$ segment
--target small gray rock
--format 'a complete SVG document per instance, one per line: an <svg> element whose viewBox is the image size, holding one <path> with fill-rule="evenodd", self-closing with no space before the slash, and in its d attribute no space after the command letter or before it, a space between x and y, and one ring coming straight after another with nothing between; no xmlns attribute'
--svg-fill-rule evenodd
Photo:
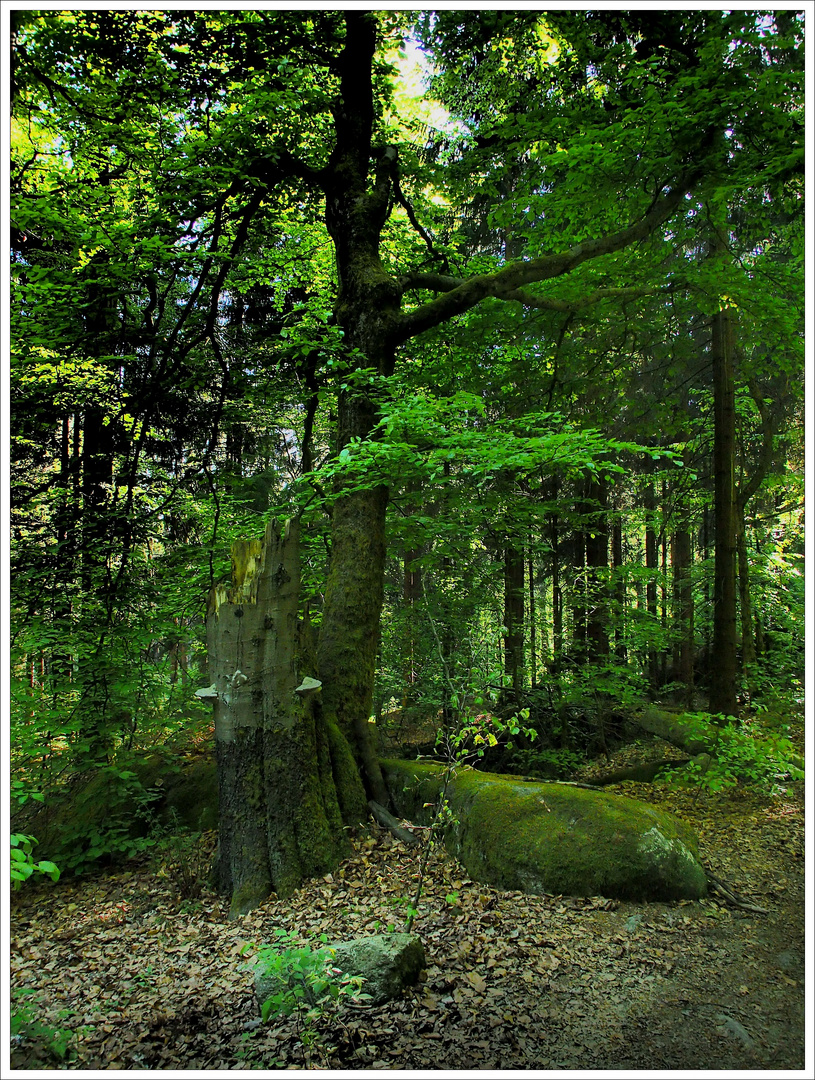
<svg viewBox="0 0 815 1080"><path fill-rule="evenodd" d="M795 949L788 949L776 955L775 961L778 967L785 972L789 974L798 974L802 972L803 968L802 957Z"/></svg>
<svg viewBox="0 0 815 1080"><path fill-rule="evenodd" d="M753 1047L754 1043L752 1038L741 1023L733 1018L724 1014L718 1014L717 1018L721 1023L719 1030L722 1034L729 1034L739 1040L745 1048L749 1050Z"/></svg>
<svg viewBox="0 0 815 1080"><path fill-rule="evenodd" d="M425 964L424 948L420 938L413 934L394 933L366 936L321 946L319 951L332 953L331 966L346 975L363 977L362 992L368 996L370 1004L381 1004L399 995L405 987L416 983ZM254 974L255 993L259 1005L288 987L288 983L278 974L271 974L258 965ZM311 1006L317 1002L311 987L305 986L305 1001Z"/></svg>
<svg viewBox="0 0 815 1080"><path fill-rule="evenodd" d="M362 937L343 942L332 943L330 947L334 950L334 965L346 974L363 977L362 992L370 996L370 1004L381 1004L398 996L405 987L416 984L425 965L425 951L421 940L416 934L392 933Z"/></svg>

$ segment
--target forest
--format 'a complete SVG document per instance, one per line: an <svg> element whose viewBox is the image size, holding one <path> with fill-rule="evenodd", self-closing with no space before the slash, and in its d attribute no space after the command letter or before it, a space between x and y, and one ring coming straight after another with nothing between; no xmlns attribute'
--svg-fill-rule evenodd
<svg viewBox="0 0 815 1080"><path fill-rule="evenodd" d="M805 1035L804 712L804 12L795 10L132 9L11 10L9 558L10 1025L3 1070L444 1069L801 1070L815 1066Z"/></svg>

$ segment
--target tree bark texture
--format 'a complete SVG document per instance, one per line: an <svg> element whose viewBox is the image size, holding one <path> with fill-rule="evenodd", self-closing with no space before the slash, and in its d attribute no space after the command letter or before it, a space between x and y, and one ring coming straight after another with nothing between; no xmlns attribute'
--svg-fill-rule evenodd
<svg viewBox="0 0 815 1080"><path fill-rule="evenodd" d="M586 634L590 661L602 662L609 656L608 613L608 530L607 507L608 500L607 483L602 479L589 479L586 486L586 509L591 515L585 534L587 593Z"/></svg>
<svg viewBox="0 0 815 1080"><path fill-rule="evenodd" d="M645 543L645 563L648 574L646 581L646 607L654 636L657 632L657 588L658 550L656 525L656 500L653 483L649 483L644 494L644 508L646 512ZM648 649L648 664L649 682L652 692L656 692L659 685L659 655L655 645L651 644Z"/></svg>
<svg viewBox="0 0 815 1080"><path fill-rule="evenodd" d="M524 558L523 549L509 544L504 550L504 622L506 633L504 640L504 669L506 684L505 695L514 705L519 702L524 683L525 670L524 659Z"/></svg>
<svg viewBox="0 0 815 1080"><path fill-rule="evenodd" d="M299 585L298 523L292 520L281 533L271 521L262 540L240 541L232 545L232 583L212 590L207 621L207 632L219 789L219 843L216 873L219 889L231 897L231 914L247 912L273 892L287 897L304 878L325 872L336 864L348 848L343 833L338 786L345 802L365 800L354 769L347 769L350 752L341 753L340 740L323 723L317 687L299 691L300 676L315 676L310 660L306 627L298 619Z"/></svg>
<svg viewBox="0 0 815 1080"><path fill-rule="evenodd" d="M712 323L711 353L714 397L714 443L713 456L715 535L714 574L714 618L710 696L710 711L714 714L735 715L737 708L737 629L735 467L736 417L733 363L733 313L725 300L714 317ZM710 252L716 257L721 257L727 252L724 240L715 230Z"/></svg>

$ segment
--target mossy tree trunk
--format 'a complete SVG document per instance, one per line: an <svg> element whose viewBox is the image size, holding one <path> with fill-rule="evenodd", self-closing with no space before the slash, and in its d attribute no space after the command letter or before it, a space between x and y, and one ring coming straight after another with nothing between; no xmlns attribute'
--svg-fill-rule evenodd
<svg viewBox="0 0 815 1080"><path fill-rule="evenodd" d="M232 547L232 584L212 590L207 625L211 685L209 694L214 706L219 795L219 845L216 872L219 889L230 896L232 915L249 910L272 893L287 896L306 878L330 870L345 851L341 806L364 805L364 797L349 749L323 719L317 688L297 690L305 676L315 681L306 625L298 619L299 585L298 522L291 521L282 534L271 521L262 540L238 541Z"/></svg>

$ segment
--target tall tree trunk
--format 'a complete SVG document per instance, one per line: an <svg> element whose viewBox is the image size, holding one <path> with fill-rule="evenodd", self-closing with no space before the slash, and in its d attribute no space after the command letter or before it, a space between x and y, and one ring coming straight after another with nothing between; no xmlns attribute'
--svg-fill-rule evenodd
<svg viewBox="0 0 815 1080"><path fill-rule="evenodd" d="M754 680L757 655L753 626L753 619L749 564L746 529L743 506L739 505L737 509L738 518L737 527L737 548L741 643L741 653L742 669L748 684L752 684Z"/></svg>
<svg viewBox="0 0 815 1080"><path fill-rule="evenodd" d="M215 587L210 598L207 633L211 688L204 694L213 702L220 808L216 877L220 890L231 897L231 915L247 912L274 891L281 897L289 896L304 878L326 872L346 853L338 786L345 802L364 804L364 795L349 751L335 731L333 736L324 723L306 625L298 623L299 585L299 525L291 520L282 535L271 521L262 541L239 541L232 545L232 585Z"/></svg>
<svg viewBox="0 0 815 1080"><path fill-rule="evenodd" d="M573 661L579 664L585 661L587 649L586 624L586 579L585 556L585 532L580 528L572 533L570 540L572 575L571 600L572 614L572 641L568 651Z"/></svg>
<svg viewBox="0 0 815 1080"><path fill-rule="evenodd" d="M662 639L663 645L659 654L659 686L664 686L668 680L668 651L667 647L668 637L669 604L668 595L668 550L669 546L668 529L669 508L668 503L668 487L667 482L664 478L661 483L661 504L662 508L660 540L661 548L661 564L660 587Z"/></svg>
<svg viewBox="0 0 815 1080"><path fill-rule="evenodd" d="M505 687L504 698L514 705L518 704L524 683L525 670L524 659L524 562L523 549L512 545L507 545L504 549L504 621L506 633L504 640L504 663Z"/></svg>
<svg viewBox="0 0 815 1080"><path fill-rule="evenodd" d="M339 290L334 312L350 355L358 356L358 370L373 368L378 376L391 376L394 364L393 328L398 317L401 297L396 281L385 272L379 256L380 233L389 212L395 152L390 146L381 151L373 186L368 183L374 115L371 66L376 45L376 20L372 12L350 11L346 13L346 43L338 59L340 98L335 114L336 144L321 179L326 194L326 224L336 251ZM384 583L386 488L382 487L338 495L332 513L331 554L318 647L318 659L325 713L351 744L369 798L386 805L389 799L376 754L370 717ZM378 419L377 391L358 384L340 391L338 413L338 452L355 439L368 439Z"/></svg>
<svg viewBox="0 0 815 1080"><path fill-rule="evenodd" d="M711 357L713 372L714 412L714 447L713 454L715 527L714 616L710 695L710 710L712 714L734 715L737 710L737 632L735 481L735 397L733 363L733 312L724 299L712 322ZM727 251L724 238L715 227L710 254L715 258L722 259Z"/></svg>
<svg viewBox="0 0 815 1080"><path fill-rule="evenodd" d="M619 501L613 522L611 543L614 578L612 595L614 603L614 655L624 663L627 658L626 633L626 623L627 619L626 604L627 600L626 575L623 554L623 534L621 509L620 511Z"/></svg>
<svg viewBox="0 0 815 1080"><path fill-rule="evenodd" d="M761 420L762 434L762 445L759 460L750 478L742 478L735 496L735 523L737 534L738 577L741 620L741 653L742 669L752 693L754 688L757 656L759 650L760 622L756 619L756 632L754 637L746 522L746 509L772 467L776 450L774 442L775 424L765 391L755 381L750 380L747 385Z"/></svg>
<svg viewBox="0 0 815 1080"><path fill-rule="evenodd" d="M648 574L646 581L646 604L652 635L657 635L657 585L658 553L657 534L655 526L656 502L653 484L649 483L646 488L644 499L644 507L646 514L645 537L645 563ZM657 691L659 683L659 655L656 645L653 641L648 644L648 679L652 694Z"/></svg>
<svg viewBox="0 0 815 1080"><path fill-rule="evenodd" d="M404 711L412 707L417 675L417 665L419 661L417 654L417 631L418 605L421 600L423 587L421 567L415 564L422 554L422 549L411 549L403 555L403 601L405 617L405 631L403 637L402 666L402 697L401 706Z"/></svg>
<svg viewBox="0 0 815 1080"><path fill-rule="evenodd" d="M553 513L550 517L550 538L552 553L552 661L553 669L557 669L562 660L563 648L563 598L561 585L560 564L559 532L557 515Z"/></svg>
<svg viewBox="0 0 815 1080"><path fill-rule="evenodd" d="M677 639L674 648L674 665L675 679L683 684L682 697L685 704L690 705L693 697L694 632L693 619L693 599L691 583L691 543L686 504L680 508L680 525L674 534L672 544L673 594L673 611L677 632Z"/></svg>
<svg viewBox="0 0 815 1080"><path fill-rule="evenodd" d="M527 567L528 577L529 630L530 660L530 686L535 687L537 683L537 650L538 646L537 635L537 611L534 562L530 551Z"/></svg>
<svg viewBox="0 0 815 1080"><path fill-rule="evenodd" d="M608 584L607 580L608 558L607 483L604 479L591 479L586 485L587 507L590 514L590 523L585 532L586 571L587 577L587 605L586 632L589 657L592 661L604 662L609 654L608 615Z"/></svg>

